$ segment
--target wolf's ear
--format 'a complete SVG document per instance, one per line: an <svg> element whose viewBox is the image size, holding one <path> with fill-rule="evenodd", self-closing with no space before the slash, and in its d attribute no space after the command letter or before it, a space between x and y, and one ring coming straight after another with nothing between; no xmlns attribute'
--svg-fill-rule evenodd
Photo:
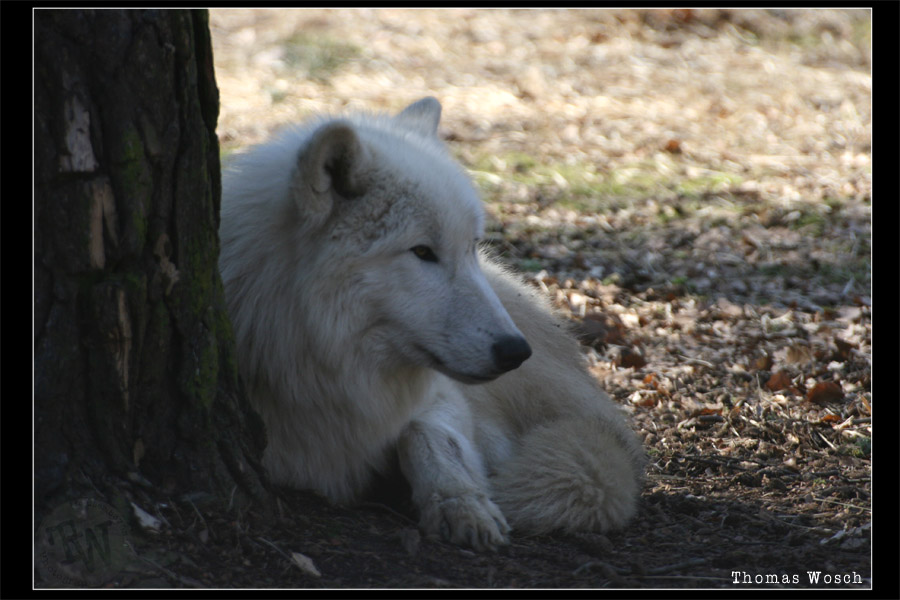
<svg viewBox="0 0 900 600"><path fill-rule="evenodd" d="M297 170L292 185L296 201L301 212L311 219L325 219L331 212L334 202L341 197L350 198L361 195L364 191L359 175L361 168L367 160L367 154L351 124L345 121L334 121L324 125L317 130L298 156Z"/></svg>
<svg viewBox="0 0 900 600"><path fill-rule="evenodd" d="M411 104L396 116L395 119L407 127L428 136L432 136L436 135L437 130L441 114L441 104L436 98L428 96L421 99Z"/></svg>

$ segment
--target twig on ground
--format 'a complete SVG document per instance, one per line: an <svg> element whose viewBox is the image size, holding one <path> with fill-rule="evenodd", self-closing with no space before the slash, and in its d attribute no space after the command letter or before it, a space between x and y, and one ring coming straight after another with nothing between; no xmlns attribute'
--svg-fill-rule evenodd
<svg viewBox="0 0 900 600"><path fill-rule="evenodd" d="M261 537L257 536L256 539L270 546L280 554L287 560L290 562L293 559L289 556L276 545L272 542Z"/></svg>
<svg viewBox="0 0 900 600"><path fill-rule="evenodd" d="M703 366L710 368L714 368L715 365L712 363L701 359L688 357L680 354L676 355L685 362L689 364L695 364Z"/></svg>
<svg viewBox="0 0 900 600"><path fill-rule="evenodd" d="M415 525L416 522L405 515L399 512L387 505L376 502L367 501L360 503L360 506L377 509L390 513L400 518L405 522L410 523Z"/></svg>
<svg viewBox="0 0 900 600"><path fill-rule="evenodd" d="M147 563L170 578L183 584L190 587L194 587L198 588L202 587L206 587L202 582L187 576L183 576L174 572L150 559L144 556L137 554L135 555L142 561Z"/></svg>
<svg viewBox="0 0 900 600"><path fill-rule="evenodd" d="M687 560L681 562L650 569L646 571L647 575L659 575L686 568L699 566L707 563L709 559L701 557Z"/></svg>

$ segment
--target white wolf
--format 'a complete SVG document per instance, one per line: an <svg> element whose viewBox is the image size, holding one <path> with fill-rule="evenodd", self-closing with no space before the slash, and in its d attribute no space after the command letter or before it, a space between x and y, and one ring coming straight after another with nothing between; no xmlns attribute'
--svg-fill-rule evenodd
<svg viewBox="0 0 900 600"><path fill-rule="evenodd" d="M290 131L234 159L223 178L220 267L237 340L240 372L269 433L263 462L274 482L314 490L339 503L357 499L396 451L425 533L479 549L491 549L508 542L509 524L520 531L604 530L622 525L635 513L643 472L643 450L623 418L587 372L577 344L540 296L478 252L484 219L481 201L436 134L442 106L431 97L417 101L395 116L360 115L320 120Z"/></svg>

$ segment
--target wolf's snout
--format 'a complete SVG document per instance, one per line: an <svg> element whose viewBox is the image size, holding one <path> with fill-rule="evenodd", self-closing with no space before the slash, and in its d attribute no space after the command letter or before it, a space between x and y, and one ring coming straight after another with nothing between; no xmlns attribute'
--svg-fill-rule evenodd
<svg viewBox="0 0 900 600"><path fill-rule="evenodd" d="M531 356L532 352L531 348L525 339L520 336L506 336L493 344L492 351L495 364L498 370L505 372L515 369Z"/></svg>

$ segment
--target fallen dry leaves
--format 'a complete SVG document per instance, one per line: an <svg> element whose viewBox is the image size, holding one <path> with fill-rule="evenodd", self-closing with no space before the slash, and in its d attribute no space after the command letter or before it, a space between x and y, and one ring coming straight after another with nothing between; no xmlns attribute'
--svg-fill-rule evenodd
<svg viewBox="0 0 900 600"><path fill-rule="evenodd" d="M843 391L840 385L832 381L816 383L809 391L806 398L811 402L821 405L825 405L832 402L840 401L844 396Z"/></svg>
<svg viewBox="0 0 900 600"><path fill-rule="evenodd" d="M444 103L441 133L478 183L489 206L488 241L552 300L585 344L585 358L611 396L630 414L651 458L639 518L623 533L516 538L508 554L482 557L402 534L415 524L389 515L325 507L298 493L280 522L215 523L215 533L172 570L188 572L206 585L414 587L731 586L731 569L782 573L827 568L869 576L871 417L871 45L860 13L826 10L635 10L364 10L210 11L221 106L218 133L226 150L260 141L280 126L318 112L355 108L393 111L428 93ZM297 57L345 56L349 43L357 53L323 73ZM188 531L168 549L179 553L198 536ZM321 578L304 570L293 554L310 558ZM275 548L257 541L262 529Z"/></svg>

